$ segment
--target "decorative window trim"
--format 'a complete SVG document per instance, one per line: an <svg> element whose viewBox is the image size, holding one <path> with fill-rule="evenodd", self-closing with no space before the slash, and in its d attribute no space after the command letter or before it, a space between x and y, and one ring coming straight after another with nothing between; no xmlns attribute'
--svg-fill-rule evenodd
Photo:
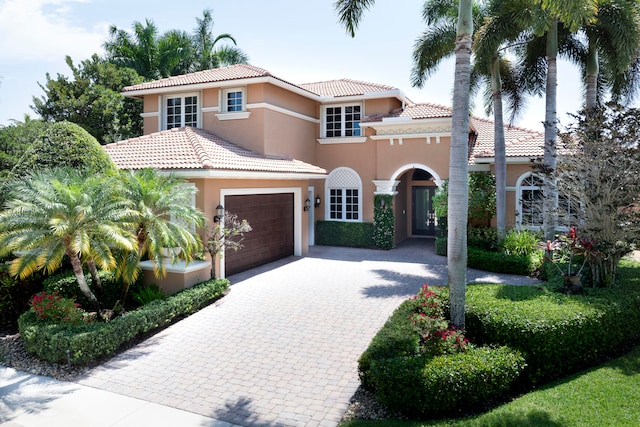
<svg viewBox="0 0 640 427"><path fill-rule="evenodd" d="M247 111L246 87L226 87L220 89L220 102L219 104L221 113L234 113L243 112ZM235 93L240 91L241 95L241 99L240 110L229 110L229 105L227 101L227 95L230 93Z"/></svg>
<svg viewBox="0 0 640 427"><path fill-rule="evenodd" d="M361 143L365 143L368 137L338 137L336 138L321 138L317 139L317 142L324 145L337 144L348 144Z"/></svg>
<svg viewBox="0 0 640 427"><path fill-rule="evenodd" d="M216 114L216 117L220 120L231 120L246 119L250 117L251 113L252 112L246 111L242 112L234 112L220 113Z"/></svg>
<svg viewBox="0 0 640 427"><path fill-rule="evenodd" d="M362 181L359 175L354 169L347 167L338 167L329 173L325 181L325 193L326 197L325 210L325 220L329 221L352 222L362 222L362 206L363 200L362 185ZM342 218L331 218L331 212L332 204L330 198L331 190L342 190L342 206L341 210ZM346 219L347 207L347 197L346 190L357 190L357 204L356 219ZM338 179L344 182L335 182Z"/></svg>
<svg viewBox="0 0 640 427"><path fill-rule="evenodd" d="M180 98L182 107L181 118L181 126L173 126L176 127L185 127L184 113L185 114L184 106L184 102L185 98L190 97L196 97L196 123L194 127L201 127L201 94L198 92L186 92L184 93L178 93L168 94L162 97L161 129L165 130L169 129L168 124L168 100L173 99Z"/></svg>
<svg viewBox="0 0 640 427"><path fill-rule="evenodd" d="M321 136L320 140L327 140L343 138L358 138L364 135L363 129L360 124L364 116L365 118L364 103L360 102L351 102L349 103L327 104L322 106L322 116L321 121L322 125L321 132ZM360 119L357 121L358 125L357 127L359 135L347 136L342 135L334 137L327 137L327 109L332 108L341 108L341 121L342 125L341 129L341 133L344 133L346 128L344 127L346 120L344 116L347 114L345 110L346 107L353 107L356 106L361 110L359 111Z"/></svg>
<svg viewBox="0 0 640 427"><path fill-rule="evenodd" d="M544 179L539 176L531 172L526 172L519 177L516 183L516 224L517 228L522 229L538 230L542 228L542 222L538 225L522 225L523 211L523 201L522 194L523 190L528 191L532 191L539 190L541 194L544 187L540 186L530 186L532 185L523 186L523 182L529 178L536 177L541 180ZM540 199L540 203L542 203L542 199Z"/></svg>

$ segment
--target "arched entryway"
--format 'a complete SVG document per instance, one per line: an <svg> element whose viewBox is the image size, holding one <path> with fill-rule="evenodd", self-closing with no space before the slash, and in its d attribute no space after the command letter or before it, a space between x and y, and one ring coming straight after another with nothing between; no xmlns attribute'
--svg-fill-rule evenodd
<svg viewBox="0 0 640 427"><path fill-rule="evenodd" d="M426 165L420 164L408 164L398 169L389 180L374 181L377 187L376 194L388 194L394 196L394 226L395 242L397 243L409 237L435 236L437 231L437 220L433 200L437 187L442 184L442 179L433 169Z"/></svg>

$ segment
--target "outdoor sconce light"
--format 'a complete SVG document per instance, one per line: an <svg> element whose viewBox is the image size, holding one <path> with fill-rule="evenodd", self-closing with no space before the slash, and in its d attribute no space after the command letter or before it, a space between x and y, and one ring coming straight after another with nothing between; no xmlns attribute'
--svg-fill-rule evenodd
<svg viewBox="0 0 640 427"><path fill-rule="evenodd" d="M309 210L311 206L311 202L309 198L308 197L305 201L304 211L308 211Z"/></svg>
<svg viewBox="0 0 640 427"><path fill-rule="evenodd" d="M224 215L224 207L220 204L219 203L216 207L216 214L214 217L214 223L218 223L219 222L223 219Z"/></svg>
<svg viewBox="0 0 640 427"><path fill-rule="evenodd" d="M321 200L320 196L316 196L315 199L315 203L314 205L316 208L320 206L321 202Z"/></svg>

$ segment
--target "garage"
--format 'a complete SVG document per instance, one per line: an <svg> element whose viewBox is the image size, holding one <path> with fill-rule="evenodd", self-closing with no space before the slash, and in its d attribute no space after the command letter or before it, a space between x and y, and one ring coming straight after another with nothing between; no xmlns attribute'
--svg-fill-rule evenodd
<svg viewBox="0 0 640 427"><path fill-rule="evenodd" d="M226 275L231 275L270 262L293 255L294 251L294 193L283 193L281 194L259 194L226 196L224 203L226 211L237 215L239 219L246 219L254 230L245 234L244 247L238 251L229 250L225 254L224 259Z"/></svg>

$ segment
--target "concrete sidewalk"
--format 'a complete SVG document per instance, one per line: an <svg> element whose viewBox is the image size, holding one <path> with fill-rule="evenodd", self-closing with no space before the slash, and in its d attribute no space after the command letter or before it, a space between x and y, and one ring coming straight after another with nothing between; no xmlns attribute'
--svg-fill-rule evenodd
<svg viewBox="0 0 640 427"><path fill-rule="evenodd" d="M217 427L234 427L232 424L189 412L70 382L58 381L51 378L22 373L10 368L0 367L0 425L4 427L67 427L71 426L112 427L144 426Z"/></svg>
<svg viewBox="0 0 640 427"><path fill-rule="evenodd" d="M433 239L414 239L388 251L313 246L308 257L286 259L233 276L231 292L225 298L164 330L88 372L74 383L63 383L5 370L1 386L0 419L24 426L53 425L91 425L120 426L146 424L154 425L245 426L274 427L278 426L333 427L337 425L358 385L357 360L376 333L400 302L412 295L425 283L436 285L446 284L446 258L435 255ZM468 270L469 282L533 284L535 280L519 276L508 276Z"/></svg>

